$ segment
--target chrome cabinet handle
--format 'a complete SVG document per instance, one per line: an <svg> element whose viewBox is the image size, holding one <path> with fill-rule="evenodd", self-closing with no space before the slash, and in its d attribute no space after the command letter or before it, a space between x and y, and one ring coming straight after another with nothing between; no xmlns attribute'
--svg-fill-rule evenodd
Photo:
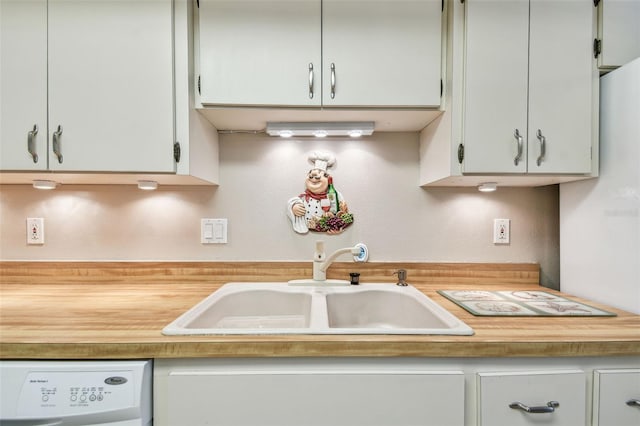
<svg viewBox="0 0 640 426"><path fill-rule="evenodd" d="M530 407L526 405L519 402L514 402L508 405L510 408L524 411L528 413L538 414L539 413L553 413L558 406L559 408L559 402L555 401L550 401L544 406L536 406Z"/></svg>
<svg viewBox="0 0 640 426"><path fill-rule="evenodd" d="M540 153L537 159L537 166L540 166L545 156L546 143L546 139L542 134L541 130L539 129L538 128L536 135L539 141L540 149Z"/></svg>
<svg viewBox="0 0 640 426"><path fill-rule="evenodd" d="M309 71L309 98L312 99L314 95L313 87L314 77L313 67L313 63L309 63L308 67Z"/></svg>
<svg viewBox="0 0 640 426"><path fill-rule="evenodd" d="M333 63L332 62L330 67L331 71L331 90L330 95L332 99L335 98L336 78L335 68L335 64Z"/></svg>
<svg viewBox="0 0 640 426"><path fill-rule="evenodd" d="M37 124L34 124L32 130L28 132L28 139L27 137L28 146L27 146L29 154L31 155L34 163L38 163L38 156L36 151L35 140L36 136L38 132L38 128Z"/></svg>
<svg viewBox="0 0 640 426"><path fill-rule="evenodd" d="M61 125L58 125L57 129L53 134L53 151L57 158L60 165L63 161L63 156L61 152L60 139L63 132L63 129Z"/></svg>
<svg viewBox="0 0 640 426"><path fill-rule="evenodd" d="M627 401L626 400L626 405L630 406L631 407L635 406L636 407L640 407L640 400L638 399L631 399Z"/></svg>
<svg viewBox="0 0 640 426"><path fill-rule="evenodd" d="M517 144L517 154L514 159L514 164L516 167L521 159L523 151L523 138L520 134L518 129L515 129L514 136L516 140Z"/></svg>

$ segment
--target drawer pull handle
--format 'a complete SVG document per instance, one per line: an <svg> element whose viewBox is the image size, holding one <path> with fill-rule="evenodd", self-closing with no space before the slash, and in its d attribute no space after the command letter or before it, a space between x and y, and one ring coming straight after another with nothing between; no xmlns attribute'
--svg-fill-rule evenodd
<svg viewBox="0 0 640 426"><path fill-rule="evenodd" d="M313 91L314 85L314 78L313 63L309 63L308 67L309 73L309 98L312 99L314 95L314 89Z"/></svg>
<svg viewBox="0 0 640 426"><path fill-rule="evenodd" d="M27 144L28 152L32 157L34 163L38 163L38 155L36 151L36 143L35 139L38 132L38 128L37 124L34 124L32 130L28 132Z"/></svg>
<svg viewBox="0 0 640 426"><path fill-rule="evenodd" d="M336 89L336 68L334 63L331 63L330 68L331 75L330 80L330 95L331 99L335 99Z"/></svg>
<svg viewBox="0 0 640 426"><path fill-rule="evenodd" d="M514 159L514 166L518 166L519 162L521 159L523 152L523 138L518 129L516 127L514 134L515 139L517 143L517 153Z"/></svg>
<svg viewBox="0 0 640 426"><path fill-rule="evenodd" d="M60 165L63 161L63 156L61 150L61 145L60 141L62 133L63 133L63 129L61 125L58 125L57 129L53 134L53 151L57 158Z"/></svg>
<svg viewBox="0 0 640 426"><path fill-rule="evenodd" d="M549 401L546 406L536 406L530 407L526 405L519 402L514 402L508 405L510 408L524 411L528 413L535 413L533 414L542 413L553 413L558 406L559 408L559 402L555 401Z"/></svg>
<svg viewBox="0 0 640 426"><path fill-rule="evenodd" d="M540 166L545 157L546 143L546 139L543 135L540 129L538 129L536 135L539 141L540 150L540 154L537 158L537 166Z"/></svg>
<svg viewBox="0 0 640 426"><path fill-rule="evenodd" d="M631 399L627 401L626 400L626 405L633 407L633 406L638 407L640 407L640 400L638 399Z"/></svg>

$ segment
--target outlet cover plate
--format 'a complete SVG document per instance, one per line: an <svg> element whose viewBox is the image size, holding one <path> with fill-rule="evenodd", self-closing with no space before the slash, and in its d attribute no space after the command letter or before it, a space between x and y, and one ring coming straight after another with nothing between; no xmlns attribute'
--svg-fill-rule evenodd
<svg viewBox="0 0 640 426"><path fill-rule="evenodd" d="M43 245L45 241L44 238L44 218L27 218L26 234L27 244L32 245Z"/></svg>
<svg viewBox="0 0 640 426"><path fill-rule="evenodd" d="M493 244L510 244L510 219L494 219L493 238Z"/></svg>

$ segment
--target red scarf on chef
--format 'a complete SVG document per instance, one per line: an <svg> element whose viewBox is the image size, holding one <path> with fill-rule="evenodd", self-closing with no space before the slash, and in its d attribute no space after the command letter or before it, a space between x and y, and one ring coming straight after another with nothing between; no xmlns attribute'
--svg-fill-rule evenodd
<svg viewBox="0 0 640 426"><path fill-rule="evenodd" d="M317 194L310 191L311 190L306 190L304 194L300 194L300 198L306 200L304 201L309 201L310 197L311 198L318 200L326 199L327 197L327 193L325 192Z"/></svg>

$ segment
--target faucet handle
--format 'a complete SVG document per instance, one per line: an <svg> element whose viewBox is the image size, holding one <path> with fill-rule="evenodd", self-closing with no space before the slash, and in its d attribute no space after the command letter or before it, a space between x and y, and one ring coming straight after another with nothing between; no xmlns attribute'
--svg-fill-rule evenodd
<svg viewBox="0 0 640 426"><path fill-rule="evenodd" d="M317 240L315 246L314 261L321 261L325 260L325 256L324 241L320 240Z"/></svg>
<svg viewBox="0 0 640 426"><path fill-rule="evenodd" d="M408 286L408 283L406 282L407 272L405 269L398 269L398 270L392 273L392 275L397 275L398 277L398 281L395 285L402 286Z"/></svg>

